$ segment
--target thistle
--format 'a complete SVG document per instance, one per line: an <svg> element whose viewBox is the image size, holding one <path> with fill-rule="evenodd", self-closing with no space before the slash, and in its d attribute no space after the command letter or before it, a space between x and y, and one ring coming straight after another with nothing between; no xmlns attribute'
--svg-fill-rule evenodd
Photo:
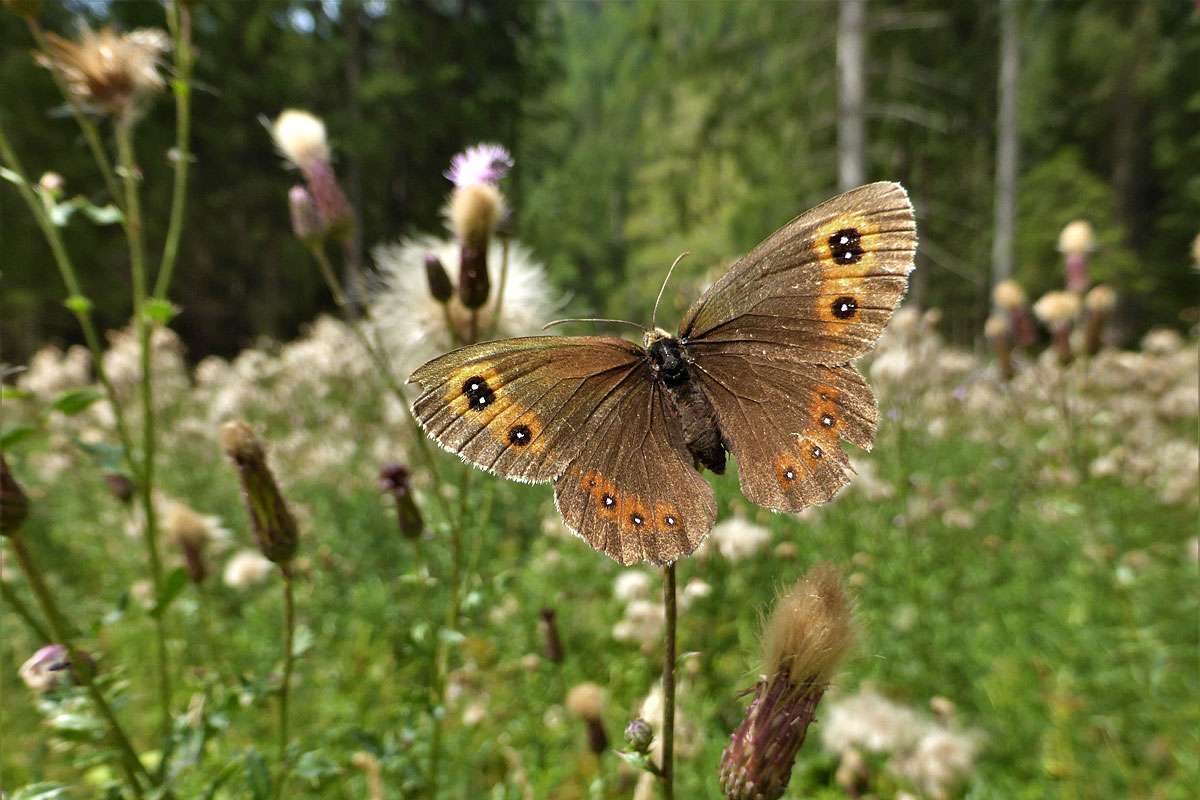
<svg viewBox="0 0 1200 800"><path fill-rule="evenodd" d="M765 674L751 691L754 696L745 717L723 752L720 770L720 785L728 800L774 800L785 793L797 755L833 672L854 641L850 602L834 569L827 564L810 569L777 603L766 624L763 635Z"/></svg>
<svg viewBox="0 0 1200 800"><path fill-rule="evenodd" d="M298 531L296 522L287 505L266 462L265 451L249 426L243 420L224 423L220 430L220 441L223 449L238 469L243 495L259 548L266 558L286 567L298 549Z"/></svg>
<svg viewBox="0 0 1200 800"><path fill-rule="evenodd" d="M1105 329L1118 300L1116 293L1112 288L1105 285L1098 285L1087 293L1084 300L1087 316L1085 332L1085 350L1089 356L1097 354L1103 346Z"/></svg>
<svg viewBox="0 0 1200 800"><path fill-rule="evenodd" d="M606 699L603 689L595 683L585 682L572 687L567 696L566 707L571 714L583 721L586 726L589 750L598 756L608 748L608 739L602 720Z"/></svg>
<svg viewBox="0 0 1200 800"><path fill-rule="evenodd" d="M1018 346L1029 347L1036 341L1037 335L1036 328L1026 306L1026 293L1016 281L1008 280L999 283L993 288L993 304L1008 315L1011 335Z"/></svg>
<svg viewBox="0 0 1200 800"><path fill-rule="evenodd" d="M303 173L309 194L322 227L321 234L348 241L353 233L353 211L348 199L338 182L333 168L324 122L307 111L290 109L282 112L272 125L271 132L276 145L282 154ZM307 219L301 229L307 231L307 224L312 221Z"/></svg>
<svg viewBox="0 0 1200 800"><path fill-rule="evenodd" d="M1095 249L1095 239L1091 224L1085 220L1074 220L1066 225L1059 234L1058 249L1063 255L1065 262L1065 282L1068 291L1080 294L1086 291L1089 285L1088 262L1090 255Z"/></svg>
<svg viewBox="0 0 1200 800"><path fill-rule="evenodd" d="M1070 337L1073 324L1080 311L1079 295L1066 291L1045 293L1034 305L1034 313L1051 332L1053 337L1053 344L1060 364L1067 365L1073 358Z"/></svg>
<svg viewBox="0 0 1200 800"><path fill-rule="evenodd" d="M54 72L60 77L71 100L84 110L95 114L108 115L125 122L134 118L149 98L163 89L166 83L159 71L161 59L170 48L170 39L163 31L155 29L139 29L121 35L108 27L96 32L85 26L76 42L50 33L45 34L45 50L36 56L38 63Z"/></svg>

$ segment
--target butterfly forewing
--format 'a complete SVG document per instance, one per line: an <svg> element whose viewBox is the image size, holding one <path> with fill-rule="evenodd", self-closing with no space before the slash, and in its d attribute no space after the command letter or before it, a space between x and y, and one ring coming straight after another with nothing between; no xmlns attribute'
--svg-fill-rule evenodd
<svg viewBox="0 0 1200 800"><path fill-rule="evenodd" d="M744 256L692 306L681 325L680 334L695 357L717 349L761 357L835 365L845 363L869 350L905 293L916 249L915 218L906 191L898 183L873 183L831 199L793 220Z"/></svg>

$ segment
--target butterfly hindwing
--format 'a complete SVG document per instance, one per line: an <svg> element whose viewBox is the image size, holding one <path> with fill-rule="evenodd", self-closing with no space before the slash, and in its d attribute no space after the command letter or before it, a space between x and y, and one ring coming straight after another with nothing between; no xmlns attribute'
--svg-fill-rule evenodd
<svg viewBox="0 0 1200 800"><path fill-rule="evenodd" d="M566 524L594 547L627 566L644 560L659 564L669 563L694 551L711 528L717 512L711 488L694 468L676 417L672 414L660 383L653 381L646 366L644 375L594 422L587 435L588 445L556 483L555 502Z"/></svg>
<svg viewBox="0 0 1200 800"><path fill-rule="evenodd" d="M679 330L694 358L715 350L833 365L843 364L869 350L907 290L907 274L912 270L916 244L914 213L906 191L897 183L883 182L865 185L834 198L797 217L744 256L692 305Z"/></svg>
<svg viewBox="0 0 1200 800"><path fill-rule="evenodd" d="M850 465L840 443L842 439L866 450L871 446L877 423L877 407L869 387L853 366L830 366L756 360L736 353L712 353L693 364L693 374L716 411L727 444L736 459L742 493L755 504L775 510L795 512L809 506L829 501L850 479Z"/></svg>

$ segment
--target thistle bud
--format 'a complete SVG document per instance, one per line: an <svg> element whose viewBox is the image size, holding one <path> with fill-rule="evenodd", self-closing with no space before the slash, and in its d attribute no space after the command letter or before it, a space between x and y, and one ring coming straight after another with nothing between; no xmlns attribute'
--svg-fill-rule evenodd
<svg viewBox="0 0 1200 800"><path fill-rule="evenodd" d="M306 111L290 109L280 114L272 125L271 134L280 152L302 172L323 233L345 240L353 233L353 210L338 182L332 166L330 149L324 124L321 119ZM293 229L297 227L293 215Z"/></svg>
<svg viewBox="0 0 1200 800"><path fill-rule="evenodd" d="M1052 333L1054 345L1060 364L1067 365L1073 358L1070 337L1073 322L1079 314L1080 306L1079 296L1069 291L1062 292L1050 292L1040 298L1034 306L1034 312Z"/></svg>
<svg viewBox="0 0 1200 800"><path fill-rule="evenodd" d="M566 655L556 626L556 612L549 608L543 608L540 613L540 621L539 625L542 631L544 639L544 654L546 659L554 663L562 663Z"/></svg>
<svg viewBox="0 0 1200 800"><path fill-rule="evenodd" d="M431 296L440 303L446 304L453 296L454 288L446 270L440 259L434 253L426 253L424 260L425 270Z"/></svg>
<svg viewBox="0 0 1200 800"><path fill-rule="evenodd" d="M603 689L595 683L586 682L574 686L568 693L566 704L568 711L586 724L589 749L598 756L607 749L608 741L602 719L606 699Z"/></svg>
<svg viewBox="0 0 1200 800"><path fill-rule="evenodd" d="M309 248L317 246L325 239L326 229L322 221L312 196L305 187L297 185L289 189L288 200L291 224L294 235Z"/></svg>
<svg viewBox="0 0 1200 800"><path fill-rule="evenodd" d="M720 784L728 800L775 800L785 793L798 752L834 670L848 651L854 639L850 603L833 568L827 565L811 569L776 605L763 632L765 675L753 689L753 699L742 722L722 754Z"/></svg>
<svg viewBox="0 0 1200 800"><path fill-rule="evenodd" d="M27 518L29 510L29 501L27 496L12 474L4 457L0 454L0 535L7 537L16 535Z"/></svg>
<svg viewBox="0 0 1200 800"><path fill-rule="evenodd" d="M624 733L625 740L630 749L637 753L644 754L649 752L654 736L653 729L647 721L639 717L632 720L626 727Z"/></svg>
<svg viewBox="0 0 1200 800"><path fill-rule="evenodd" d="M407 538L416 539L422 535L424 528L422 516L415 503L411 489L409 469L399 464L388 464L381 468L379 475L379 483L381 490L391 493L395 500L400 533Z"/></svg>
<svg viewBox="0 0 1200 800"><path fill-rule="evenodd" d="M1022 347L1029 347L1036 341L1037 335L1036 328L1026 308L1026 294L1017 281L1007 280L999 283L993 289L993 302L997 308L1007 313L1009 319L1010 333L1015 343Z"/></svg>
<svg viewBox="0 0 1200 800"><path fill-rule="evenodd" d="M239 473L243 496L259 548L266 558L278 564L286 565L295 554L298 547L298 530L296 522L287 505L266 462L265 451L248 424L239 420L225 423L220 430L220 440L222 448L235 465Z"/></svg>
<svg viewBox="0 0 1200 800"><path fill-rule="evenodd" d="M48 644L37 651L19 667L19 676L28 687L38 693L44 693L56 688L69 673L71 661L67 646L60 644Z"/></svg>

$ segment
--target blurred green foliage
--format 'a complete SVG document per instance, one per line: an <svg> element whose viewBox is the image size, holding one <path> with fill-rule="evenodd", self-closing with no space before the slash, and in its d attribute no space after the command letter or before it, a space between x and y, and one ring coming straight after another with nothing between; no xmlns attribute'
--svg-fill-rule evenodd
<svg viewBox="0 0 1200 800"><path fill-rule="evenodd" d="M233 352L260 336L288 337L330 302L288 228L284 196L290 181L257 119L291 105L309 108L327 119L343 180L362 217L362 247L439 227L449 155L472 142L495 139L515 149L518 167L510 188L519 233L548 264L575 311L645 319L662 274L679 251L692 251L666 309L681 312L704 281L789 218L833 192L837 124L834 3L505 2L412 0L390 3L209 0L197 6L196 162L184 245L174 296L186 309L176 324L195 356ZM1022 2L1021 164L1017 273L1033 295L1061 284L1056 235L1064 222L1082 216L1094 223L1100 242L1093 273L1122 291L1125 328L1194 322L1200 278L1190 267L1189 245L1200 224L1200 86L1200 24L1190 3L1040 2ZM960 341L974 336L988 307L998 19L991 4L879 0L868 5L867 176L903 180L917 201L922 238L913 296L947 311L947 330ZM85 150L46 73L30 61L29 38L16 16L2 15L0 25L3 113L33 176L52 168L67 178L67 189L105 201ZM1 191L0 214L4 312L0 324L5 359L19 362L41 342L76 337L41 240L13 192ZM117 327L129 313L120 235L76 221L67 238L87 272L102 324ZM173 109L163 100L138 131L153 242L162 240ZM68 33L77 20L128 27L161 23L156 4L70 2L45 4L44 27Z"/></svg>

